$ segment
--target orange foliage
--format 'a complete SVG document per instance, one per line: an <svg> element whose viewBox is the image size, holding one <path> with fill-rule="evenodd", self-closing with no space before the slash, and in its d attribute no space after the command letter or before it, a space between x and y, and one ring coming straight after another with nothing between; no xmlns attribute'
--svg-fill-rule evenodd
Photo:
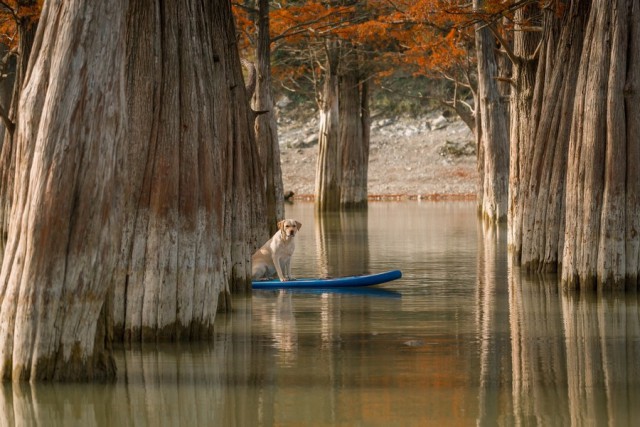
<svg viewBox="0 0 640 427"><path fill-rule="evenodd" d="M18 24L29 25L37 22L41 13L43 0L35 0L30 2L14 0L2 0L0 3L0 43L4 44L11 49L16 48L18 41Z"/></svg>
<svg viewBox="0 0 640 427"><path fill-rule="evenodd" d="M520 0L485 0L479 10L473 10L471 0L373 0L349 2L350 6L340 6L336 0L282 0L270 11L271 35L274 45L286 52L274 55L275 63L272 70L277 81L280 74L290 80L306 75L317 75L322 72L320 68L323 41L330 39L348 41L349 46L354 46L362 50L369 61L369 71L381 79L399 72L426 76L430 78L445 78L457 81L468 80L475 70L474 23L485 22L504 34L513 27L515 11L527 3ZM242 46L248 49L255 34L255 26L246 10L235 8L238 26L244 35ZM555 1L555 8L561 7L562 1ZM542 4L549 0L538 0Z"/></svg>

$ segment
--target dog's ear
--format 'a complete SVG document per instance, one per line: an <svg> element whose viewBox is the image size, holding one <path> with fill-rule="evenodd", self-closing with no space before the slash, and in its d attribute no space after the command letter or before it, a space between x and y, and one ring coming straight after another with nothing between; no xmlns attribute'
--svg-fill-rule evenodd
<svg viewBox="0 0 640 427"><path fill-rule="evenodd" d="M285 222L285 220L282 220L278 222L277 225L278 230L282 230Z"/></svg>
<svg viewBox="0 0 640 427"><path fill-rule="evenodd" d="M295 220L297 228L299 231L302 225L300 222L296 221Z"/></svg>

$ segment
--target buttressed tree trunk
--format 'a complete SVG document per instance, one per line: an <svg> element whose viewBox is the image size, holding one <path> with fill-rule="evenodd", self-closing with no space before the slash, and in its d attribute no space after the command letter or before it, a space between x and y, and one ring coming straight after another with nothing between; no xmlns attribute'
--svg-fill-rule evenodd
<svg viewBox="0 0 640 427"><path fill-rule="evenodd" d="M211 334L220 294L226 302L229 291L228 279L234 273L246 280L249 275L248 248L253 219L247 216L254 210L247 200L252 171L258 168L256 160L244 156L251 146L248 106L238 54L232 42L234 32L228 2L218 5L196 1L180 2L148 0L130 3L127 44L129 120L128 154L123 157L123 175L127 216L118 274L114 279L114 312L116 336L131 341L182 340L207 338Z"/></svg>
<svg viewBox="0 0 640 427"><path fill-rule="evenodd" d="M111 378L115 375L115 366L105 337L97 326L114 268L121 235L121 207L116 196L118 189L116 185L117 154L123 141L125 107L123 85L124 19L125 1L52 0L45 3L19 105L16 141L16 192L11 209L7 245L0 275L0 373L3 379L24 380Z"/></svg>
<svg viewBox="0 0 640 427"><path fill-rule="evenodd" d="M323 88L320 96L319 151L316 168L315 189L315 210L320 211L338 211L340 207L341 163L339 145L339 109L338 78L337 71L339 60L339 47L336 42L328 42L327 51L327 63L326 72Z"/></svg>
<svg viewBox="0 0 640 427"><path fill-rule="evenodd" d="M509 147L506 107L500 96L496 80L497 74L497 65L495 55L495 39L485 24L479 23L476 30L476 52L478 64L478 97L480 104L482 143L484 147L484 178L482 204L482 217L490 222L506 221L508 201ZM473 0L474 10L482 10L484 0Z"/></svg>
<svg viewBox="0 0 640 427"><path fill-rule="evenodd" d="M349 55L351 59L344 68L346 68L340 77L339 82L339 145L341 149L342 170L340 203L342 208L366 208L368 200L367 183L369 152L370 118L368 106L368 82L361 79L361 74L357 55Z"/></svg>
<svg viewBox="0 0 640 427"><path fill-rule="evenodd" d="M582 46L586 21L589 14L589 2L572 2L563 15L558 16L554 10L545 10L544 29L533 93L533 99L529 119L523 117L514 124L522 128L515 132L519 135L517 152L512 159L511 192L517 192L518 197L512 197L510 209L509 245L515 261L527 270L540 271L555 271L562 256L562 244L564 236L564 207L567 152L576 92L576 87L581 51L577 46Z"/></svg>
<svg viewBox="0 0 640 427"><path fill-rule="evenodd" d="M616 0L608 4L596 2L592 5L588 19L577 81L576 98L570 137L567 168L566 221L562 262L562 281L566 288L599 289L624 288L626 280L634 289L637 285L639 262L639 229L640 152L638 140L640 125L639 81L640 77L640 0Z"/></svg>
<svg viewBox="0 0 640 427"><path fill-rule="evenodd" d="M269 228L269 236L274 234L277 229L277 222L284 218L284 196L276 118L272 93L271 67L270 65L271 57L270 53L271 43L269 32L269 0L259 0L258 33L256 51L257 73L257 81L253 104L253 109L260 113L257 117L255 123L255 132L265 185L264 191L265 195L267 223Z"/></svg>

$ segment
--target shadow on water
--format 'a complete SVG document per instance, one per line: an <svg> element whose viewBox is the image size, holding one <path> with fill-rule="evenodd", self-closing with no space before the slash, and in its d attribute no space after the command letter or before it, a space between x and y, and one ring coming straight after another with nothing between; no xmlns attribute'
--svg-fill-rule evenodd
<svg viewBox="0 0 640 427"><path fill-rule="evenodd" d="M307 425L633 425L640 414L640 319L637 296L567 294L558 291L556 277L526 275L507 261L505 228L483 229L475 219L475 204L373 204L368 211L314 218L313 206L288 206L288 215L303 222L293 273L302 276L362 274L396 267L408 273L392 284L345 293L322 291L259 291L234 301L234 312L218 316L213 343L159 345L116 349L118 380L110 384L3 384L0 405L4 425L104 426L109 425L211 425L240 426Z"/></svg>

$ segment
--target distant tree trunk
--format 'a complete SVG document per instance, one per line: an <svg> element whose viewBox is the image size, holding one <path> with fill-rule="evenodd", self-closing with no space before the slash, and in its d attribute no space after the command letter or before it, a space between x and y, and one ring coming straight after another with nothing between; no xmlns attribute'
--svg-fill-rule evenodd
<svg viewBox="0 0 640 427"><path fill-rule="evenodd" d="M564 236L564 205L567 153L576 93L576 85L581 53L581 49L575 47L582 45L586 20L589 14L589 2L573 2L560 19L553 10L545 10L543 39L537 67L531 112L512 123L523 128L514 131L521 136L512 147L511 190L513 194L510 209L509 246L515 261L528 270L555 271L562 255L562 243Z"/></svg>
<svg viewBox="0 0 640 427"><path fill-rule="evenodd" d="M515 23L513 33L513 46L510 57L512 63L511 72L510 136L509 211L508 219L509 225L509 246L520 248L522 244L523 200L528 192L528 186L522 186L521 177L530 176L531 160L525 153L529 153L531 149L531 124L537 65L536 49L539 47L541 38L539 33L526 30L521 23L532 26L531 19L541 13L536 5L526 5L515 12Z"/></svg>
<svg viewBox="0 0 640 427"><path fill-rule="evenodd" d="M339 85L339 144L341 151L342 166L341 191L341 207L351 209L366 208L368 203L367 180L369 153L370 115L368 105L368 82L362 78L357 58L353 58L340 78Z"/></svg>
<svg viewBox="0 0 640 427"><path fill-rule="evenodd" d="M16 145L14 138L16 129L2 125L5 130L2 134L2 146L0 150L0 259L2 259L7 238L12 201L14 194ZM17 59L14 69L14 79L8 79L13 82L10 96L2 101L2 107L5 111L9 120L15 125L17 107L25 76L38 23L26 19L18 21L18 40Z"/></svg>
<svg viewBox="0 0 640 427"><path fill-rule="evenodd" d="M256 142L260 156L263 175L265 180L266 210L266 217L269 230L269 235L273 235L277 229L277 222L284 218L284 196L276 118L272 93L271 67L270 65L271 57L270 53L271 43L269 32L269 0L259 0L258 30L256 51L257 73L257 83L253 105L254 110L260 112L268 112L257 116L255 123Z"/></svg>
<svg viewBox="0 0 640 427"><path fill-rule="evenodd" d="M597 289L624 288L626 279L634 289L637 285L640 236L638 232L640 205L638 196L640 188L638 135L640 131L640 97L638 85L640 77L640 0L615 0L611 4L595 3L590 10L580 64L568 156L567 178L566 221L562 262L562 282L566 288Z"/></svg>
<svg viewBox="0 0 640 427"><path fill-rule="evenodd" d="M482 217L489 222L497 222L506 220L508 200L509 148L508 142L507 115L505 104L501 99L496 80L497 75L497 67L495 55L495 39L485 24L479 23L476 30L476 52L478 63L478 96L480 105L482 132L482 142L484 146L484 178L482 204ZM484 5L484 0L473 0L474 10L481 10Z"/></svg>
<svg viewBox="0 0 640 427"><path fill-rule="evenodd" d="M122 207L117 195L116 177L118 152L124 142L124 118L125 110L123 85L124 19L125 1L51 1L45 3L18 109L16 144L16 182L6 249L0 276L0 374L3 379L28 380L114 378L115 368L104 328L97 328L99 315L105 316L104 302L116 261L122 226Z"/></svg>
<svg viewBox="0 0 640 427"><path fill-rule="evenodd" d="M480 103L477 91L474 94L474 136L476 148L476 168L478 175L478 179L476 189L476 207L478 215L482 216L483 208L485 177L484 161L485 151L482 135L482 124Z"/></svg>
<svg viewBox="0 0 640 427"><path fill-rule="evenodd" d="M320 95L319 151L316 168L315 191L315 210L320 211L336 211L340 209L341 164L339 145L339 99L337 70L339 59L339 47L336 42L328 42L327 51L327 65L322 93Z"/></svg>

